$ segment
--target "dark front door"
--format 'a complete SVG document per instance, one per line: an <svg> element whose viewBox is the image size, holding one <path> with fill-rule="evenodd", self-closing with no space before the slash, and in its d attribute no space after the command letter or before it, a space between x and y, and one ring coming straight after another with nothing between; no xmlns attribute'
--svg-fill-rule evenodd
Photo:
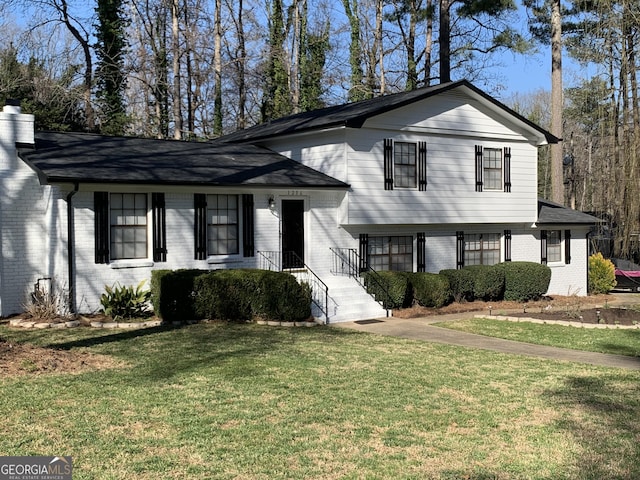
<svg viewBox="0 0 640 480"><path fill-rule="evenodd" d="M283 269L304 267L304 200L282 200L282 263Z"/></svg>

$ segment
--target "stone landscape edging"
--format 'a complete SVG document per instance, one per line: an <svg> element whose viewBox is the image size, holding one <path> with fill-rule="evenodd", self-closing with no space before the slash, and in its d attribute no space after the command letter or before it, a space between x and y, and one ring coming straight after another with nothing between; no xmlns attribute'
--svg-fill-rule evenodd
<svg viewBox="0 0 640 480"><path fill-rule="evenodd" d="M473 318L484 318L509 321L514 322L527 322L541 324L552 324L564 326L570 326L580 328L605 329L640 329L640 324L634 325L604 324L599 324L587 323L576 321L552 320L546 320L528 317L519 317L500 315L476 314Z"/></svg>

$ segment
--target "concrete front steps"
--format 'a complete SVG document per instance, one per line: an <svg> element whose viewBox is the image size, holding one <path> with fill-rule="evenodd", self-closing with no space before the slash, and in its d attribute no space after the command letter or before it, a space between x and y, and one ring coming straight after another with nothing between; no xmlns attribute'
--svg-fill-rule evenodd
<svg viewBox="0 0 640 480"><path fill-rule="evenodd" d="M367 293L363 287L359 285L355 279L347 276L339 276L329 273L319 275L328 288L328 320L329 324L341 322L371 319L379 318L387 316L387 311ZM311 312L319 320L325 321L325 317L314 304Z"/></svg>

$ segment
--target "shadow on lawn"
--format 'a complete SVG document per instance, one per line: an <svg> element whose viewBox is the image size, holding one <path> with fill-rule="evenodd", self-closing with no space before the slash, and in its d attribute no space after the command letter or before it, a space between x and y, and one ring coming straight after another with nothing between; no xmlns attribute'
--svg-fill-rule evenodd
<svg viewBox="0 0 640 480"><path fill-rule="evenodd" d="M220 376L249 377L260 373L271 354L281 349L287 349L287 357L293 362L309 353L304 347L311 340L330 343L335 338L359 333L340 329L271 327L248 324L218 322L209 324L205 323L191 325L163 326L95 335L91 337L48 344L51 348L67 350L82 347L97 347L99 352L121 357L133 364L132 374L139 380L152 381L166 381L176 376L190 372L215 373Z"/></svg>
<svg viewBox="0 0 640 480"><path fill-rule="evenodd" d="M622 378L608 377L604 379L599 377L573 376L566 379L563 387L545 392L550 400L564 408L567 412L557 423L558 427L570 433L581 449L577 463L580 471L579 478L584 480L619 479L633 479L640 478L640 447L637 440L640 436L640 410L639 391L636 375L621 373Z"/></svg>

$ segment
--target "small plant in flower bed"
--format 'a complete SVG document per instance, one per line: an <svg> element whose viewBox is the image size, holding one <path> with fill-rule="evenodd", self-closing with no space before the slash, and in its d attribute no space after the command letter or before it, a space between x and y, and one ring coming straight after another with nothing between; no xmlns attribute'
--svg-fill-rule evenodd
<svg viewBox="0 0 640 480"><path fill-rule="evenodd" d="M150 313L148 309L151 293L149 290L143 290L144 280L136 286L124 286L118 283L111 286L105 286L105 292L101 296L100 301L103 313L115 320L125 320L140 319L149 317Z"/></svg>

